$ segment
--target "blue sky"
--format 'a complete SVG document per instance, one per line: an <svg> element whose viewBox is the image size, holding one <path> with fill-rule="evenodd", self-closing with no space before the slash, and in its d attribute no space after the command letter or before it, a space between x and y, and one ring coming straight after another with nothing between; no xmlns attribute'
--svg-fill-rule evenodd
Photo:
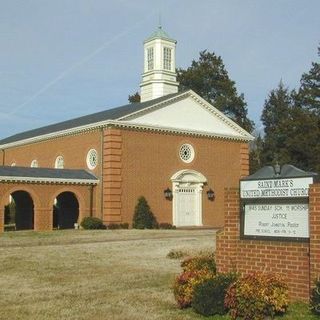
<svg viewBox="0 0 320 320"><path fill-rule="evenodd" d="M264 101L271 89L275 88L281 79L291 89L298 87L301 74L309 70L313 61L318 61L317 51L320 41L320 0L301 1L291 0L158 0L18 0L0 0L0 138L34 128L122 105L127 103L128 95L138 90L143 66L143 40L157 28L160 12L163 29L177 41L177 67L187 68L193 59L198 59L199 51L206 49L222 57L230 76L236 83L238 92L243 93L248 104L249 116L260 126L259 120Z"/></svg>

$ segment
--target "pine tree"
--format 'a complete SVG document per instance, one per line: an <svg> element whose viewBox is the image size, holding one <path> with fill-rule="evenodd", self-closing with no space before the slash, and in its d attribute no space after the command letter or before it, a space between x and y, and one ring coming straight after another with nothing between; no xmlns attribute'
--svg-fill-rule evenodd
<svg viewBox="0 0 320 320"><path fill-rule="evenodd" d="M133 218L133 222L132 227L136 229L152 229L157 228L157 223L156 219L151 211L146 199L144 197L140 197L136 206Z"/></svg>
<svg viewBox="0 0 320 320"><path fill-rule="evenodd" d="M294 134L290 134L291 156L294 162L303 169L313 171L320 173L320 93L320 62L313 62L310 70L302 75L300 82L300 88L294 96L295 107L292 113L292 127L296 128ZM318 49L318 55L320 58L320 46Z"/></svg>
<svg viewBox="0 0 320 320"><path fill-rule="evenodd" d="M314 61L311 68L309 72L303 74L300 82L301 88L300 86L299 92L297 98L297 103L302 107L308 110L320 118L320 63ZM320 58L320 46L318 49L318 55Z"/></svg>
<svg viewBox="0 0 320 320"><path fill-rule="evenodd" d="M272 164L277 161L280 164L290 163L290 158L287 147L288 147L287 138L287 131L290 119L290 111L292 107L292 100L291 95L288 90L281 81L276 89L272 90L269 94L268 98L266 99L262 113L261 120L264 126L265 135L262 149L261 162L262 165Z"/></svg>
<svg viewBox="0 0 320 320"><path fill-rule="evenodd" d="M193 60L191 66L185 70L181 69L177 69L177 81L180 83L179 90L183 90L192 89L215 107L231 118L242 127L251 133L254 123L248 119L246 103L243 94L238 94L235 86L235 82L230 79L224 65L221 57L209 52L205 51L200 52L200 56L198 61Z"/></svg>
<svg viewBox="0 0 320 320"><path fill-rule="evenodd" d="M263 140L260 134L259 134L254 141L252 141L250 145L249 162L250 174L252 174L262 167L262 160L261 162L263 144Z"/></svg>

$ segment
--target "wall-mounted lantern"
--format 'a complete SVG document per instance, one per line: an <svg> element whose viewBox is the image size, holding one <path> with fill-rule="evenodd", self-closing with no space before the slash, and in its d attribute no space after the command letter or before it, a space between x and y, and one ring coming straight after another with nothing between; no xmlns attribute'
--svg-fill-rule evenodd
<svg viewBox="0 0 320 320"><path fill-rule="evenodd" d="M164 193L165 199L170 200L172 200L173 195L172 192L169 188L168 188L164 190Z"/></svg>
<svg viewBox="0 0 320 320"><path fill-rule="evenodd" d="M210 188L207 192L207 194L208 200L213 201L215 197L215 195L214 191Z"/></svg>

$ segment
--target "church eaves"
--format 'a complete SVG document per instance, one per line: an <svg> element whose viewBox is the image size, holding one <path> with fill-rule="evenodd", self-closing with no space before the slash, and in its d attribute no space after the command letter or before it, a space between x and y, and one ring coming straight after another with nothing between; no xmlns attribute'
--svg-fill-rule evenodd
<svg viewBox="0 0 320 320"><path fill-rule="evenodd" d="M116 108L107 110L81 117L17 134L7 138L0 140L0 149L4 149L8 148L56 138L60 137L111 126L115 127L139 130L166 132L177 134L211 137L222 139L244 141L248 142L254 139L251 135L222 113L191 90L187 91L168 95L162 97L140 103L129 104ZM160 125L155 125L148 123L143 123L132 120L143 115L175 103L188 97L196 101L210 112L215 119L219 119L219 121L232 130L233 134L210 131L202 131L200 127L196 129L180 128L173 126Z"/></svg>

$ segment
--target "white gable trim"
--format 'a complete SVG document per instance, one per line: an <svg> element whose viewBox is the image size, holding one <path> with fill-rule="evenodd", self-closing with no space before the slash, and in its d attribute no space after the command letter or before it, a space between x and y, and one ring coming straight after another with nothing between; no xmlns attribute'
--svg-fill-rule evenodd
<svg viewBox="0 0 320 320"><path fill-rule="evenodd" d="M55 139L65 136L79 134L95 130L102 128L115 126L116 127L140 130L157 131L169 133L188 135L209 137L248 142L254 140L254 137L235 123L221 112L208 103L193 91L190 90L179 95L133 113L127 115L116 120L106 120L82 126L72 128L21 140L1 145L0 144L0 149L4 149L43 141ZM234 130L240 134L238 135L230 135L218 134L210 132L190 130L185 129L135 123L131 119L137 118L137 117L155 110L187 97L191 97L210 112ZM130 123L126 120L131 120Z"/></svg>
<svg viewBox="0 0 320 320"><path fill-rule="evenodd" d="M131 120L140 116L161 108L179 100L190 97L217 118L231 128L240 134L243 138L247 138L247 142L255 139L252 135L242 128L232 120L225 115L220 111L214 107L200 96L193 91L189 90L184 92L180 95L174 97L170 99L163 101L160 103L150 106L146 108L132 113L117 119L118 120ZM235 137L233 138L239 139L239 137Z"/></svg>

